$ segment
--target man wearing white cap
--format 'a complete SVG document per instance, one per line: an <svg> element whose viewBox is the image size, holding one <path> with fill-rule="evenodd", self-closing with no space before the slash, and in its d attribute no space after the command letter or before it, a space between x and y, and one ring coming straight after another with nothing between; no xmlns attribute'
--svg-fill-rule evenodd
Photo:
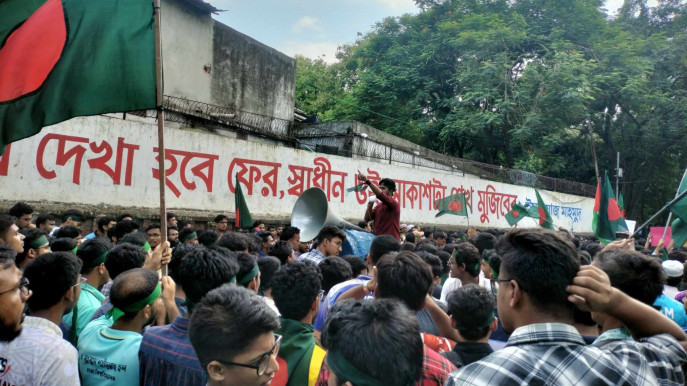
<svg viewBox="0 0 687 386"><path fill-rule="evenodd" d="M675 293L671 296L666 295L666 288L675 287L681 281L683 270L682 263L674 260L667 260L662 263L662 267L667 279L667 281L660 280L664 283L664 291L655 301L653 305L661 311L666 316L672 320L685 330L687 327L687 314L685 311L683 304L674 299Z"/></svg>
<svg viewBox="0 0 687 386"><path fill-rule="evenodd" d="M679 291L677 287L682 280L684 270L684 266L681 262L674 260L667 260L662 262L662 267L666 275L666 283L664 286L663 294L674 300Z"/></svg>

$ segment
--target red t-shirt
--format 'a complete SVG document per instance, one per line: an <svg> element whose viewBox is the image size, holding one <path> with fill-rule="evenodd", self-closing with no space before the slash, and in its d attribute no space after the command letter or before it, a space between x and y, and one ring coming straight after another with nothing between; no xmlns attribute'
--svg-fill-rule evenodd
<svg viewBox="0 0 687 386"><path fill-rule="evenodd" d="M374 221L374 233L376 236L383 235L391 235L400 241L400 205L396 200L383 193L377 197L381 202L376 205L372 210L372 218Z"/></svg>

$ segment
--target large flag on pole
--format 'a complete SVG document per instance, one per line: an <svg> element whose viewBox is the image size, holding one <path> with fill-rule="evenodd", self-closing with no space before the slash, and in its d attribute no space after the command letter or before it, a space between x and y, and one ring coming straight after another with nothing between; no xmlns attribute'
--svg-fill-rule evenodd
<svg viewBox="0 0 687 386"><path fill-rule="evenodd" d="M528 209L519 203L512 204L511 210L505 216L506 221L508 222L511 227L521 220L527 217L531 217Z"/></svg>
<svg viewBox="0 0 687 386"><path fill-rule="evenodd" d="M676 203L670 209L673 215L677 217L671 224L672 228L672 237L676 248L682 247L687 241L687 199L683 198ZM683 177L678 189L677 195L683 193L687 188L687 170L683 175Z"/></svg>
<svg viewBox="0 0 687 386"><path fill-rule="evenodd" d="M236 175L235 178L235 213L236 217L235 222L235 227L244 229L251 228L253 224L253 220L244 197L241 186Z"/></svg>
<svg viewBox="0 0 687 386"><path fill-rule="evenodd" d="M468 210L464 193L460 193L458 194L454 194L439 200L435 200L435 205L438 209L439 212L435 215L435 218L441 216L445 214L450 214L468 217Z"/></svg>
<svg viewBox="0 0 687 386"><path fill-rule="evenodd" d="M153 11L152 1L140 0L36 0L2 0L0 4L0 155L8 143L37 134L42 128L73 117L156 108L156 84Z"/></svg>
<svg viewBox="0 0 687 386"><path fill-rule="evenodd" d="M555 230L551 216L546 205L540 195L537 189L535 187L535 191L537 198L538 223L541 227L552 230Z"/></svg>
<svg viewBox="0 0 687 386"><path fill-rule="evenodd" d="M594 208L592 228L596 236L605 244L615 240L617 232L627 232L628 228L622 216L617 202L614 195L607 173L604 178L603 185L600 180L597 184L597 189Z"/></svg>

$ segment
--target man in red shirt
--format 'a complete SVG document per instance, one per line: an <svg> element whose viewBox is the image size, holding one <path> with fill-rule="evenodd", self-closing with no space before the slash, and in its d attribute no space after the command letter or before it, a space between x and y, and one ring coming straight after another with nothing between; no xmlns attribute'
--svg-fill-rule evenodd
<svg viewBox="0 0 687 386"><path fill-rule="evenodd" d="M392 198L397 186L394 181L388 178L381 179L378 186L372 182L363 174L359 172L358 179L369 186L377 198L381 203L373 208L374 201L368 202L364 218L365 221L374 220L374 233L376 236L385 234L393 236L400 241L400 204Z"/></svg>

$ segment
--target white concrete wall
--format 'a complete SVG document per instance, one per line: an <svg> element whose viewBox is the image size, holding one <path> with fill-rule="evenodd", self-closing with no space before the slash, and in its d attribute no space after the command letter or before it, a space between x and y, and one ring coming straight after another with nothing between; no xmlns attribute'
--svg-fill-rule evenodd
<svg viewBox="0 0 687 386"><path fill-rule="evenodd" d="M434 224L445 227L468 225L468 218L446 215L435 219L434 199L465 190L470 211L469 224L484 227L509 227L504 217L513 201L536 201L534 189L453 174L328 155L266 144L239 140L194 129L167 128L165 133L168 152L167 170L169 175L167 194L168 208L230 214L234 212L234 176L237 172L244 183L243 190L254 218L287 220L300 191L310 186L321 186L327 191L331 207L340 217L353 221L362 220L368 193L346 193L345 189L356 185L355 174L358 169L381 178L388 177L398 181L397 196L402 205L401 221L405 223ZM0 159L0 201L11 202L20 199L35 202L52 202L125 208L156 208L158 204L158 180L154 178L156 167L157 130L155 123L119 119L109 115L74 119L45 129L38 135L15 143ZM550 208L554 223L577 232L590 232L594 199L552 192L541 191L543 198ZM524 219L520 226L536 226L534 219ZM305 177L302 181L297 177L302 173Z"/></svg>

